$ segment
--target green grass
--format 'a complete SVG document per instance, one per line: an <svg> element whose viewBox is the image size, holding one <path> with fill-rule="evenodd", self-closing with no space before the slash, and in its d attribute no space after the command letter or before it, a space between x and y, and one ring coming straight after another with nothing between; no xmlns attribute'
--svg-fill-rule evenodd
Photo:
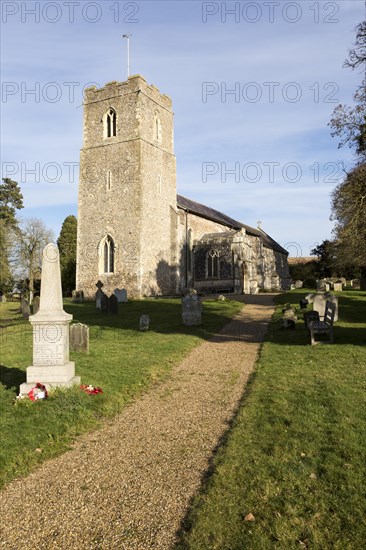
<svg viewBox="0 0 366 550"><path fill-rule="evenodd" d="M335 327L335 344L311 346L303 322L299 320L294 331L280 330L280 319L283 304L290 302L296 306L307 291L299 291L278 296L278 307L257 364L237 414L222 446L213 459L210 470L202 481L202 487L183 523L176 549L225 550L295 548L354 550L364 548L366 537L366 297L365 292L349 291L339 293L340 318ZM254 521L246 521L245 516L254 514Z"/></svg>
<svg viewBox="0 0 366 550"><path fill-rule="evenodd" d="M204 303L203 327L184 327L181 322L181 305L179 300L169 299L151 299L120 304L118 317L100 314L92 303L75 304L70 301L65 302L65 310L73 315L73 321L87 324L90 328L90 354L72 353L70 359L75 361L77 375L81 376L82 383L102 387L104 394L88 396L77 387L69 390L57 390L46 400L33 403L28 400L15 401L19 385L26 380L26 367L32 364L32 328L29 322L23 320L17 311L20 303L0 304L0 342L1 346L0 369L0 486L17 476L26 475L40 462L67 449L78 434L96 428L103 418L109 418L118 413L125 405L152 385L168 376L171 370L190 350L204 339L209 338L238 311L242 308L242 303L231 301L209 301ZM139 319L144 312L150 316L150 329L147 333L138 331Z"/></svg>

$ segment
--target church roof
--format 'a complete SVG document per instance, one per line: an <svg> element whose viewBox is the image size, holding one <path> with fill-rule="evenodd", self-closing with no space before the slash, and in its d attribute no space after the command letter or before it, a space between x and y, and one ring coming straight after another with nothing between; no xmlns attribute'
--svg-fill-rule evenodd
<svg viewBox="0 0 366 550"><path fill-rule="evenodd" d="M261 229L255 229L247 225L237 221L230 217L216 210L191 200L178 194L177 197L177 207L194 214L219 223L236 230L245 229L247 234L258 237L262 240L264 246L282 253L287 254L289 253L283 248L267 234Z"/></svg>

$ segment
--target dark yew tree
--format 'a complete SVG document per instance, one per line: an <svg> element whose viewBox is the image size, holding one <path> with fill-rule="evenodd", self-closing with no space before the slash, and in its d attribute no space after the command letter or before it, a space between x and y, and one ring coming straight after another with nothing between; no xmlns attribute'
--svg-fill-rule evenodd
<svg viewBox="0 0 366 550"><path fill-rule="evenodd" d="M76 257L77 235L77 220L75 216L71 215L66 217L63 223L57 243L60 254L60 261L62 285L63 291L71 291L75 289L76 279Z"/></svg>

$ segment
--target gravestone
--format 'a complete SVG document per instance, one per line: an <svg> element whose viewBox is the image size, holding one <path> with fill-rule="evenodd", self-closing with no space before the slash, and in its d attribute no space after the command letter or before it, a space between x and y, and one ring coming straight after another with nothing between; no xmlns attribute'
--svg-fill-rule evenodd
<svg viewBox="0 0 366 550"><path fill-rule="evenodd" d="M6 303L6 297L5 295L1 295L0 298L0 302L2 303Z"/></svg>
<svg viewBox="0 0 366 550"><path fill-rule="evenodd" d="M39 296L35 296L33 300L33 305L32 303L33 309L33 315L37 314L39 310L40 304L40 298Z"/></svg>
<svg viewBox="0 0 366 550"><path fill-rule="evenodd" d="M70 324L70 350L78 352L84 352L89 353L89 328L86 324L78 323L76 324Z"/></svg>
<svg viewBox="0 0 366 550"><path fill-rule="evenodd" d="M200 299L197 295L193 294L187 294L182 300L182 321L185 326L197 326L202 324L202 304Z"/></svg>
<svg viewBox="0 0 366 550"><path fill-rule="evenodd" d="M317 280L317 292L325 292L326 290L326 284L327 284L325 280Z"/></svg>
<svg viewBox="0 0 366 550"><path fill-rule="evenodd" d="M148 315L143 315L140 317L139 324L139 330L141 331L145 331L149 330L149 325L150 319Z"/></svg>
<svg viewBox="0 0 366 550"><path fill-rule="evenodd" d="M333 287L334 291L341 291L343 290L343 286L342 281L336 281L338 282L334 282Z"/></svg>
<svg viewBox="0 0 366 550"><path fill-rule="evenodd" d="M108 313L114 315L118 314L118 300L117 298L113 293L107 300Z"/></svg>
<svg viewBox="0 0 366 550"><path fill-rule="evenodd" d="M308 302L309 304L313 303L315 295L314 293L311 293L307 295L306 294L305 298Z"/></svg>
<svg viewBox="0 0 366 550"><path fill-rule="evenodd" d="M30 317L30 321L33 327L33 365L28 367L26 372L27 381L20 386L20 394L27 394L37 382L44 384L47 389L60 386L65 387L80 383L80 377L75 376L75 364L69 361L69 325L73 316L67 313L63 309L59 254L57 246L51 243L44 248L42 256L42 272L40 306L38 313Z"/></svg>
<svg viewBox="0 0 366 550"><path fill-rule="evenodd" d="M30 306L28 300L22 297L21 302L21 311L23 318L28 320L30 316Z"/></svg>
<svg viewBox="0 0 366 550"><path fill-rule="evenodd" d="M74 290L72 293L72 302L77 303L83 303L84 301L84 295L83 291Z"/></svg>
<svg viewBox="0 0 366 550"><path fill-rule="evenodd" d="M321 319L324 317L326 301L330 301L336 305L335 315L334 318L335 323L338 319L338 297L334 295L327 292L328 293L316 293L313 300L313 311L318 312Z"/></svg>
<svg viewBox="0 0 366 550"><path fill-rule="evenodd" d="M98 289L95 295L96 303L96 308L99 310L101 310L102 307L101 306L102 298L104 294L104 292L100 289Z"/></svg>
<svg viewBox="0 0 366 550"><path fill-rule="evenodd" d="M303 281L299 280L296 280L294 284L295 284L295 289L299 289L303 287Z"/></svg>
<svg viewBox="0 0 366 550"><path fill-rule="evenodd" d="M108 313L108 297L102 290L101 302L100 300L101 307L101 309L100 307L102 313Z"/></svg>
<svg viewBox="0 0 366 550"><path fill-rule="evenodd" d="M118 303L127 303L128 301L127 294L127 290L125 289L120 289L116 288L114 291L114 295L117 297Z"/></svg>
<svg viewBox="0 0 366 550"><path fill-rule="evenodd" d="M324 288L325 292L329 292L330 290L330 284L326 282L324 286L326 287Z"/></svg>

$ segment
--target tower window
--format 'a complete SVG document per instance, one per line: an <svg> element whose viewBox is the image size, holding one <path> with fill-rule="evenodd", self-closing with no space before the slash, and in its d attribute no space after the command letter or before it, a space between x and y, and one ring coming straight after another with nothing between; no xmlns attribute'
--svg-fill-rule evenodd
<svg viewBox="0 0 366 550"><path fill-rule="evenodd" d="M218 278L219 276L219 255L218 251L214 250L212 250L207 254L206 259L206 268L207 278Z"/></svg>
<svg viewBox="0 0 366 550"><path fill-rule="evenodd" d="M112 174L110 170L107 171L106 183L106 187L107 191L109 191L111 190L112 182Z"/></svg>
<svg viewBox="0 0 366 550"><path fill-rule="evenodd" d="M109 235L101 241L100 250L100 271L103 273L114 273L114 264L115 248L113 239Z"/></svg>
<svg viewBox="0 0 366 550"><path fill-rule="evenodd" d="M104 117L104 137L107 138L116 136L116 113L114 109L110 107Z"/></svg>
<svg viewBox="0 0 366 550"><path fill-rule="evenodd" d="M160 143L162 140L162 127L160 119L158 116L158 113L155 113L154 122L154 139Z"/></svg>

